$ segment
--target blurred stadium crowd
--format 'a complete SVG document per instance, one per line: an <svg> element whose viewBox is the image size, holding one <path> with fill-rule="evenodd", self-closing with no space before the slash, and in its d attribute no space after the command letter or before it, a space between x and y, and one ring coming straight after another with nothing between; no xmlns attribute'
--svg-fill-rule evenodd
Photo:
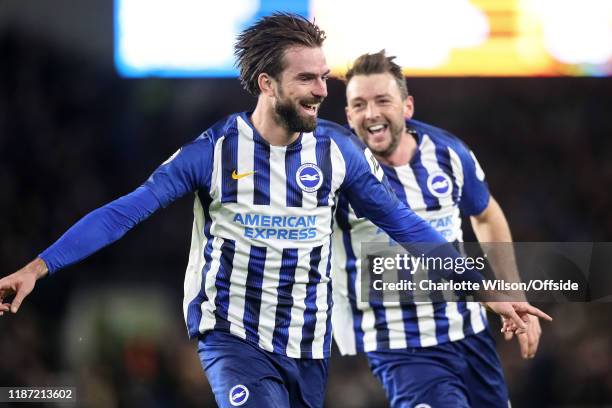
<svg viewBox="0 0 612 408"><path fill-rule="evenodd" d="M39 37L6 28L0 34L0 211L1 215L0 270L4 276L27 262L85 213L137 187L166 157L224 115L255 105L235 79L205 80L120 79L112 70L58 48ZM182 320L182 282L191 234L191 198L184 198L128 234L123 240L86 261L41 281L18 315L0 319L0 386L76 385L80 407L215 407L214 400L195 354L195 344L188 342ZM612 78L420 78L407 81L416 99L416 118L451 130L472 146L485 170L491 190L506 211L516 241L607 241L612 234ZM544 327L539 353L534 361L521 361L517 343L497 340L514 407L589 407L612 406L612 304L559 304L539 305L556 319ZM364 359L335 357L331 361L326 407L371 408L387 406L381 389L369 373ZM344 88L340 81L333 81L321 117L343 122Z"/></svg>

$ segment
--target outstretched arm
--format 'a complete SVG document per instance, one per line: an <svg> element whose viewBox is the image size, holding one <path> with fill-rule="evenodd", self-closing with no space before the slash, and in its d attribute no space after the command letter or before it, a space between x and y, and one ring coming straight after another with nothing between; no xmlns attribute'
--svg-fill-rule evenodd
<svg viewBox="0 0 612 408"><path fill-rule="evenodd" d="M87 257L102 248L119 239L133 227L147 218L161 206L151 191L145 187L140 187L133 192L89 213L69 229L63 236L31 262L16 272L0 280L0 315L9 310L13 313L17 312L24 299L34 288L36 281L45 276ZM14 295L10 303L6 299Z"/></svg>
<svg viewBox="0 0 612 408"><path fill-rule="evenodd" d="M39 255L48 267L50 275L58 270L75 263L87 257L124 236L132 228L147 218L160 207L158 200L149 188L141 186L132 192L88 214L71 227L61 238Z"/></svg>
<svg viewBox="0 0 612 408"><path fill-rule="evenodd" d="M460 166L463 170L463 192L460 205L463 214L471 216L471 223L476 236L488 258L496 277L509 282L521 282L512 245L489 244L503 242L512 243L512 237L508 223L501 208L495 199L490 195L484 172L473 153L464 144L460 144L455 147L460 161ZM507 302L516 306L515 310L527 324L527 331L515 331L521 348L521 353L524 358L533 357L536 351L541 331L537 315L528 314L523 310L529 307L523 292L515 291L510 294L512 302ZM515 327L508 318L501 314L503 325L502 331L507 340L512 338ZM499 305L492 304L484 304L494 311ZM541 317L550 320L547 315Z"/></svg>
<svg viewBox="0 0 612 408"><path fill-rule="evenodd" d="M124 236L130 229L146 219L158 209L167 205L188 192L201 188L209 189L213 146L212 139L205 134L182 148L159 167L143 185L132 192L88 214L71 227L61 238L43 252L33 261L13 274L0 279L0 315L9 310L16 313L24 299L34 288L36 280L81 260ZM14 295L12 301L7 300Z"/></svg>

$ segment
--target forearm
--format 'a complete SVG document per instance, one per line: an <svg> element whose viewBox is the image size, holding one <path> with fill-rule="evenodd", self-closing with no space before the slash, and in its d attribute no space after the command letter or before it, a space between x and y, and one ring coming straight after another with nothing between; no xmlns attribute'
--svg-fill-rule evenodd
<svg viewBox="0 0 612 408"><path fill-rule="evenodd" d="M471 223L475 234L478 241L482 243L491 242L512 242L512 237L508 222L501 208L497 202L493 197L490 197L489 203L486 209L480 215L471 217Z"/></svg>
<svg viewBox="0 0 612 408"><path fill-rule="evenodd" d="M37 280L47 275L49 271L47 266L43 259L37 257L32 261L22 268L25 273L30 273L34 275Z"/></svg>
<svg viewBox="0 0 612 408"><path fill-rule="evenodd" d="M120 238L133 227L147 218L159 208L159 203L151 191L144 187L139 187L135 191L91 212L76 223L59 239L38 256L46 265L50 274L85 258Z"/></svg>
<svg viewBox="0 0 612 408"><path fill-rule="evenodd" d="M521 280L517 267L515 253L512 244L512 237L508 222L501 208L495 199L491 196L489 204L483 213L478 216L471 216L471 223L476 237L481 244L482 248L485 253L493 271L495 278L510 282L520 282ZM512 296L519 300L525 300L524 292L515 291Z"/></svg>

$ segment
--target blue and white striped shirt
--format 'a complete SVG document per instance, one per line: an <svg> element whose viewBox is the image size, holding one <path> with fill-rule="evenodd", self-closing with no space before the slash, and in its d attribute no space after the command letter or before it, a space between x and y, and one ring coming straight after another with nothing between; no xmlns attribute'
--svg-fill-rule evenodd
<svg viewBox="0 0 612 408"><path fill-rule="evenodd" d="M424 347L462 339L468 335L482 331L486 324L484 311L477 302L418 302L414 303L398 302L361 302L361 242L388 242L390 237L365 218L358 218L349 202L340 195L336 217L338 229L333 238L333 261L334 299L333 319L334 337L342 354L354 354L358 352L411 347ZM396 167L381 165L390 184L399 199L436 229L450 242L462 241L461 214L474 215L481 213L488 205L489 195L483 172L472 152L457 138L444 130L413 120L406 122L408 130L417 141L417 150L408 164Z"/></svg>
<svg viewBox="0 0 612 408"><path fill-rule="evenodd" d="M445 242L442 236L402 204L381 180L383 175L369 151L360 151L350 139L351 133L337 124L320 119L314 132L301 134L297 140L288 146L271 146L250 124L247 113L238 113L221 120L192 142L184 146L157 169L144 184L133 192L91 213L76 224L57 242L40 255L53 272L88 255L120 237L159 208L190 192L195 192L194 217L190 255L185 278L183 310L190 337L212 330L228 332L266 350L296 358L324 358L329 356L331 339L331 236L337 195L340 191L358 212L366 215L399 242Z"/></svg>

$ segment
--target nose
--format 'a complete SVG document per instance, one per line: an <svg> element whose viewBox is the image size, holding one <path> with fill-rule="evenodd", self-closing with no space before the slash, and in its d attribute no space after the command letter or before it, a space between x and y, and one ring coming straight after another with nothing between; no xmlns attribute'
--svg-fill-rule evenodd
<svg viewBox="0 0 612 408"><path fill-rule="evenodd" d="M313 96L320 97L318 98L323 98L327 97L328 92L327 91L327 84L325 80L321 78L318 78L315 83L314 87L312 91Z"/></svg>
<svg viewBox="0 0 612 408"><path fill-rule="evenodd" d="M378 117L380 112L376 104L372 103L368 103L365 112L366 119L373 119Z"/></svg>

